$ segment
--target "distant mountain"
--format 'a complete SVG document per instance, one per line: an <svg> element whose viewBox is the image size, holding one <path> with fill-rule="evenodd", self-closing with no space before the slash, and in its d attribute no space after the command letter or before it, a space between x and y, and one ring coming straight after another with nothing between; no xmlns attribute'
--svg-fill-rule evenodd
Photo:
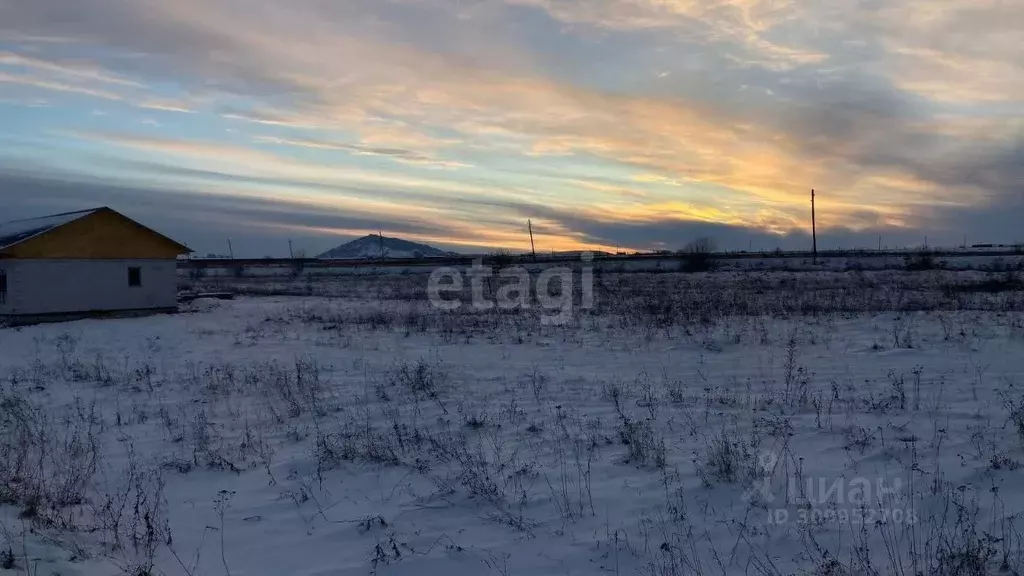
<svg viewBox="0 0 1024 576"><path fill-rule="evenodd" d="M382 242L383 244L383 257L390 259L410 259L444 257L454 255L450 252L446 252L425 244L416 243L398 238L383 237L376 235L369 235L341 245L318 256L321 259L378 259L382 257Z"/></svg>

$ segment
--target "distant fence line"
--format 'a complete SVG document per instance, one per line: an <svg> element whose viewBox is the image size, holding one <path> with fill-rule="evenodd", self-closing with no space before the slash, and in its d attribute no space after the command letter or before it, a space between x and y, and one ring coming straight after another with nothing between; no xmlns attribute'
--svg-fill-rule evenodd
<svg viewBox="0 0 1024 576"><path fill-rule="evenodd" d="M183 259L178 261L178 268L186 270L228 268L292 267L301 269L324 268L432 267L445 266L470 266L477 262L487 265L511 265L531 263L540 264L579 261L582 256L578 253L570 255L539 255L535 258L530 255L513 255L503 254L411 259L357 259L269 258L248 259L236 258L203 258ZM839 258L886 258L903 257L919 254L927 254L936 258L1021 256L1024 251L1015 248L999 249L977 249L955 250L909 248L904 249L870 250L827 250L816 253L818 259ZM709 257L724 260L759 259L812 259L815 255L809 251L787 251L776 250L760 252L742 251L716 252ZM593 262L622 263L673 259L686 253L664 252L622 255L592 254Z"/></svg>

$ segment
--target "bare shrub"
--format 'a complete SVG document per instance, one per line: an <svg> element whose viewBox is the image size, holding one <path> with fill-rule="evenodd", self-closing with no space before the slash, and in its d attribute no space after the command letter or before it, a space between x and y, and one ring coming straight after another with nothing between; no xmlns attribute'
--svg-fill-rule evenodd
<svg viewBox="0 0 1024 576"><path fill-rule="evenodd" d="M809 379L806 368L798 364L798 344L795 331L789 336L786 346L786 353L784 361L784 382L785 386L784 397L785 403L789 405L803 406L807 404L809 395Z"/></svg>
<svg viewBox="0 0 1024 576"><path fill-rule="evenodd" d="M1007 413L1007 422L1012 424L1017 434L1019 440L1024 444L1024 398L1017 398L1013 397L1007 392L1001 391L999 392L1004 408Z"/></svg>
<svg viewBox="0 0 1024 576"><path fill-rule="evenodd" d="M638 420L623 416L620 420L618 432L620 441L628 449L626 462L639 465L652 465L658 468L664 468L667 463L667 449L664 438L656 433L651 421L646 419Z"/></svg>
<svg viewBox="0 0 1024 576"><path fill-rule="evenodd" d="M869 429L859 426L852 426L844 430L845 444L845 449L852 449L856 448L862 454L875 442L875 436Z"/></svg>
<svg viewBox="0 0 1024 576"><path fill-rule="evenodd" d="M853 530L850 550L846 553L831 551L819 544L813 531L805 530L804 539L808 544L808 553L818 558L821 566L827 566L830 574L925 574L947 576L985 576L996 573L1017 573L1021 566L1021 538L1015 527L1013 517L999 516L989 520L982 519L979 488L941 483L931 486L927 494L911 493L896 500L884 499L872 504L892 511L892 518L872 524L863 523ZM992 491L993 511L997 513L1003 510L997 491Z"/></svg>
<svg viewBox="0 0 1024 576"><path fill-rule="evenodd" d="M7 549L4 551L0 551L0 569L13 571L17 566L17 561L13 549L9 543Z"/></svg>
<svg viewBox="0 0 1024 576"><path fill-rule="evenodd" d="M236 376L234 368L223 367L211 373L215 377L221 374L228 375L232 388L235 380L240 378L243 389L258 393L265 398L274 399L267 406L276 412L278 406L285 406L287 418L296 418L308 413L320 418L335 409L335 405L321 379L322 369L317 360L310 356L299 356L290 364L283 364L276 361L260 362L253 364ZM219 389L224 385L216 385Z"/></svg>
<svg viewBox="0 0 1024 576"><path fill-rule="evenodd" d="M710 237L702 237L691 242L678 253L680 264L680 271L689 273L713 271L716 267L717 263L713 256L715 251L715 243Z"/></svg>
<svg viewBox="0 0 1024 576"><path fill-rule="evenodd" d="M695 465L700 476L705 485L710 486L716 481L725 483L746 485L764 476L766 472L761 465L759 460L758 445L757 441L746 441L731 434L724 432L710 439L708 447L695 460Z"/></svg>
<svg viewBox="0 0 1024 576"><path fill-rule="evenodd" d="M891 330L894 348L914 348L914 329L916 322L916 317L911 314L900 314L895 317Z"/></svg>
<svg viewBox="0 0 1024 576"><path fill-rule="evenodd" d="M368 413L364 412L345 423L339 431L332 433L318 433L315 447L318 469L332 469L339 461L350 461L389 466L398 465L401 461L403 446L398 436L388 431L377 429L372 423Z"/></svg>
<svg viewBox="0 0 1024 576"><path fill-rule="evenodd" d="M593 463L597 455L598 443L595 434L584 431L584 424L577 419L571 419L560 411L557 418L559 425L553 443L553 457L558 469L553 480L549 475L545 475L553 501L563 519L570 522L586 516L588 512L592 516L596 514L592 491Z"/></svg>
<svg viewBox="0 0 1024 576"><path fill-rule="evenodd" d="M135 575L153 574L157 552L170 541L171 535L166 515L167 504L164 495L164 479L159 469L146 469L139 467L137 462L130 460L123 474L121 485L113 488L101 502L96 511L96 518L111 547L111 552L123 573Z"/></svg>
<svg viewBox="0 0 1024 576"><path fill-rule="evenodd" d="M539 404L542 395L547 385L548 377L537 369L536 368L526 376L533 396L536 402Z"/></svg>
<svg viewBox="0 0 1024 576"><path fill-rule="evenodd" d="M205 409L201 409L195 415L192 424L189 438L193 465L220 470L229 470L236 473L242 472L225 454L226 450L226 444L223 438L216 430L215 426L209 420Z"/></svg>
<svg viewBox="0 0 1024 576"><path fill-rule="evenodd" d="M401 389L418 401L428 399L434 402L447 413L440 396L440 390L445 376L439 366L433 365L422 359L414 363L401 362L391 372L391 380L393 385Z"/></svg>
<svg viewBox="0 0 1024 576"><path fill-rule="evenodd" d="M57 413L34 406L24 397L14 392L0 393L0 502L22 507L22 516L61 528L75 527L76 509L85 502L87 493L103 459L99 439L102 421L94 404L86 405L77 399L66 409Z"/></svg>
<svg viewBox="0 0 1024 576"><path fill-rule="evenodd" d="M908 255L905 259L905 269L908 271L926 271L938 269L939 264L935 259L934 253L924 250L912 255Z"/></svg>
<svg viewBox="0 0 1024 576"><path fill-rule="evenodd" d="M453 466L454 481L463 487L470 497L485 503L489 518L529 534L537 524L525 516L525 509L528 505L533 487L538 477L536 460L521 459L518 447L510 447L495 433L486 438L478 438L471 444L465 433L443 428L429 438L432 453L440 462ZM441 490L452 490L450 478L433 477Z"/></svg>
<svg viewBox="0 0 1024 576"><path fill-rule="evenodd" d="M58 410L36 407L17 391L0 391L0 503L21 507L21 519L34 525L66 531L84 531L99 534L107 546L106 552L125 574L153 574L156 553L171 537L166 522L166 502L163 496L164 483L160 468L144 466L138 458L130 441L125 439L126 462L113 481L101 481L100 471L106 472L105 458L100 448L103 420L95 404L86 404L77 398L69 405Z"/></svg>

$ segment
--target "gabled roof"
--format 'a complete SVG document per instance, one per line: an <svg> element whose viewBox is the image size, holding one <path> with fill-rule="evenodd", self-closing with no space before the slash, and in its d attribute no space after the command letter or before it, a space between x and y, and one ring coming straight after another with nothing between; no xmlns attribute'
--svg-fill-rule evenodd
<svg viewBox="0 0 1024 576"><path fill-rule="evenodd" d="M0 223L0 252L57 229L83 218L102 212L111 213L169 242L178 248L182 254L193 252L188 247L145 226L108 207L99 207L90 209L64 213L47 216Z"/></svg>
<svg viewBox="0 0 1024 576"><path fill-rule="evenodd" d="M0 250L5 249L89 215L101 210L103 208L94 208L92 209L70 212L35 218L12 221L0 224Z"/></svg>

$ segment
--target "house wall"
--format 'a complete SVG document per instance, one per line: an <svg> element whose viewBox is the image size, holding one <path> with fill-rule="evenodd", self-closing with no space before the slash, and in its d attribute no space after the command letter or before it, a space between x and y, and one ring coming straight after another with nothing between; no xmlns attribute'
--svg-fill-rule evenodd
<svg viewBox="0 0 1024 576"><path fill-rule="evenodd" d="M6 272L8 289L5 302L0 305L0 315L39 315L73 313L160 309L172 309L176 307L176 260L34 260L0 259L0 270ZM134 288L128 285L128 267L141 267L142 285Z"/></svg>

